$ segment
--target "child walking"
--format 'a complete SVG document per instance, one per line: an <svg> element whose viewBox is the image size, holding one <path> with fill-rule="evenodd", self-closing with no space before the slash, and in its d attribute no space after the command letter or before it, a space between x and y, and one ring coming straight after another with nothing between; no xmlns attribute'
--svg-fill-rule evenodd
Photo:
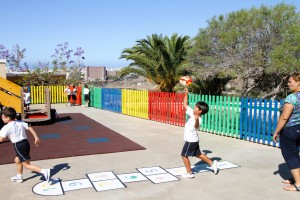
<svg viewBox="0 0 300 200"><path fill-rule="evenodd" d="M185 124L184 131L184 137L185 143L182 150L181 156L187 172L181 175L184 178L194 178L194 175L192 171L190 161L188 157L193 156L198 158L210 165L216 175L218 172L218 166L217 161L213 161L205 155L201 153L201 151L199 145L199 139L197 130L198 130L201 124L201 116L207 113L209 109L209 106L204 102L199 101L195 105L194 110L190 107L188 105L188 90L186 87L184 90L185 94L183 102L186 113L189 117Z"/></svg>
<svg viewBox="0 0 300 200"><path fill-rule="evenodd" d="M28 127L28 124L22 121L16 121L16 109L9 107L3 109L1 118L6 124L0 131L0 142L4 142L7 137L13 144L16 153L15 162L17 166L17 175L10 179L14 182L23 183L23 176L22 178L23 171L23 167L32 171L37 172L43 174L47 182L51 181L50 180L50 169L41 169L40 167L30 164L30 145L27 139L27 136L25 130L28 130L33 136L35 140L35 144L36 146L41 142L36 133L32 127Z"/></svg>
<svg viewBox="0 0 300 200"><path fill-rule="evenodd" d="M27 87L26 86L23 90L24 100L24 106L26 111L28 111L31 109L29 108L31 101L30 92L29 92Z"/></svg>
<svg viewBox="0 0 300 200"><path fill-rule="evenodd" d="M89 106L90 96L90 91L87 84L85 84L84 87L84 100L86 103L86 105L84 106L88 107Z"/></svg>

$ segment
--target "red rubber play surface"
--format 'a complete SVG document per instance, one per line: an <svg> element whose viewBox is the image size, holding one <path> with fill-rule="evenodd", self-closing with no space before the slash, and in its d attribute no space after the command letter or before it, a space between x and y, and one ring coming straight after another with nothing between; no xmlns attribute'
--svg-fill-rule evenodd
<svg viewBox="0 0 300 200"><path fill-rule="evenodd" d="M125 137L80 113L71 113L67 114L60 114L59 117L60 117L59 121L54 124L41 126L33 126L43 143L35 147L32 135L28 132L28 139L31 145L31 160L38 160L69 157L88 155L121 152L139 150L144 150L145 148ZM10 142L4 142L0 144L0 164L14 163L15 152L13 148L13 144Z"/></svg>

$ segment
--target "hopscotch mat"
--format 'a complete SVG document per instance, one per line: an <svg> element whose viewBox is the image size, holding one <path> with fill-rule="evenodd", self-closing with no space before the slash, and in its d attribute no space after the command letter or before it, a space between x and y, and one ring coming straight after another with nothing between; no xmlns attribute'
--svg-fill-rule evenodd
<svg viewBox="0 0 300 200"><path fill-rule="evenodd" d="M127 187L125 184L135 182L145 181L149 181L156 184L171 182L181 180L177 177L186 172L185 171L185 167L165 168L165 169L159 166L155 166L151 167L137 168L137 172L115 175L113 171L98 172L86 174L87 178L64 181L62 181L59 179L52 179L50 184L45 181L41 182L35 185L32 190L35 194L47 196L52 196L63 195L67 192L71 191L84 189L89 188L94 188L98 192L119 189L123 189ZM201 164L192 166L192 170L196 173L200 173L209 171L213 170L206 164ZM218 163L218 167L220 170L241 167L228 161L223 161Z"/></svg>
<svg viewBox="0 0 300 200"><path fill-rule="evenodd" d="M192 166L192 171L195 173L200 173L210 171L212 171L211 167L206 164L200 164L198 165ZM235 168L239 167L239 166L228 161L221 161L223 162L218 162L218 169L221 170L233 168ZM184 173L186 172L185 167L180 167L176 168L166 168L166 172L167 171L173 175L175 176L179 176Z"/></svg>
<svg viewBox="0 0 300 200"><path fill-rule="evenodd" d="M94 187L96 191L103 191L117 189L125 188L126 187L117 177L112 171L107 171L109 172L105 172L93 173L87 174L88 177Z"/></svg>
<svg viewBox="0 0 300 200"><path fill-rule="evenodd" d="M148 167L146 168L138 168L137 170L147 177L151 182L155 184L159 183L163 183L168 182L180 180L178 178L173 175L169 173L164 169L160 167Z"/></svg>

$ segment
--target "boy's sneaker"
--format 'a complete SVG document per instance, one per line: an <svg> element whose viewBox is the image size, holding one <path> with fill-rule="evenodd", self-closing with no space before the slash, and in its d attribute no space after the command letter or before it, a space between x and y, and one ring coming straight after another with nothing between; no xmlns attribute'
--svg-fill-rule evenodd
<svg viewBox="0 0 300 200"><path fill-rule="evenodd" d="M20 183L24 182L23 181L22 175L21 177L15 176L13 177L11 177L11 181Z"/></svg>
<svg viewBox="0 0 300 200"><path fill-rule="evenodd" d="M195 177L194 174L185 173L180 176L183 178L194 178Z"/></svg>
<svg viewBox="0 0 300 200"><path fill-rule="evenodd" d="M49 183L50 179L50 169L45 169L45 173L43 174L47 182Z"/></svg>
<svg viewBox="0 0 300 200"><path fill-rule="evenodd" d="M214 172L214 174L217 174L218 172L218 163L215 159L215 161L213 161L213 163L211 167Z"/></svg>

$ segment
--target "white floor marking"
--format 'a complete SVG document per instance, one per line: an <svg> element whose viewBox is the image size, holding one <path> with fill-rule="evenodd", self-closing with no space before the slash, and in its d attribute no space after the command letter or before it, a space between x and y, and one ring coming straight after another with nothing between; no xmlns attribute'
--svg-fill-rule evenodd
<svg viewBox="0 0 300 200"><path fill-rule="evenodd" d="M176 181L180 180L178 178L174 176L169 173L165 173L163 174L159 174L151 175L147 176L148 179L155 184L160 183L170 182L172 181Z"/></svg>
<svg viewBox="0 0 300 200"><path fill-rule="evenodd" d="M40 195L48 196L63 195L64 193L61 185L61 181L58 179L54 179L51 184L50 184L45 181L42 182L37 184L33 187L33 192Z"/></svg>
<svg viewBox="0 0 300 200"><path fill-rule="evenodd" d="M109 172L102 172L92 173L88 173L87 175L91 182L104 180L115 179L117 178L115 174L111 171L107 171Z"/></svg>
<svg viewBox="0 0 300 200"><path fill-rule="evenodd" d="M161 183L176 181L180 180L175 176L179 176L185 172L185 167L179 167L163 169L162 167L158 166L153 167L137 168L138 172L116 175L111 171L91 173L86 174L87 178L83 179L70 180L66 181L62 181L59 179L52 179L51 184L44 181L33 186L33 191L35 194L47 196L64 195L66 191L70 191L77 190L94 187L97 192L117 189L126 188L126 185L123 183L128 183L149 180L154 184ZM212 171L210 167L206 164L200 164L192 167L193 171L197 173ZM220 170L234 168L239 167L239 166L228 161L218 162L218 167Z"/></svg>
<svg viewBox="0 0 300 200"><path fill-rule="evenodd" d="M142 168L138 168L136 169L142 173L142 174L146 176L158 174L167 173L167 171L163 169L162 168L157 166L158 167L150 167Z"/></svg>
<svg viewBox="0 0 300 200"><path fill-rule="evenodd" d="M92 182L93 186L94 186L95 190L99 192L102 191L117 189L125 188L125 185L118 179L112 179L108 180L104 180Z"/></svg>
<svg viewBox="0 0 300 200"><path fill-rule="evenodd" d="M125 174L117 175L117 176L123 183L127 183L134 182L144 181L148 180L145 176L140 173L136 172L138 173L133 173Z"/></svg>
<svg viewBox="0 0 300 200"><path fill-rule="evenodd" d="M94 186L92 185L90 180L88 179L77 179L79 180L74 180L66 181L62 182L62 185L64 192L76 190L84 189L86 188L90 188Z"/></svg>

